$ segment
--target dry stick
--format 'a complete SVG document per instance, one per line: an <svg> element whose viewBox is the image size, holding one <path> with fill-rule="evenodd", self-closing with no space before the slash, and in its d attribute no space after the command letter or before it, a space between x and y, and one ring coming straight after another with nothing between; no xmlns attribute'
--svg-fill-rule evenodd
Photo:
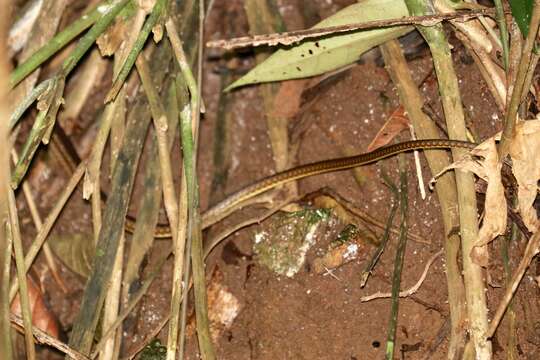
<svg viewBox="0 0 540 360"><path fill-rule="evenodd" d="M424 281L427 275L428 270L432 264L443 252L443 250L441 250L435 254L430 258L426 264L423 272L418 280L415 285L411 286L409 289L405 290L399 292L399 297L404 298L416 293ZM390 293L375 292L374 294L362 297L360 299L361 302L367 302L375 299L392 297L392 294Z"/></svg>
<svg viewBox="0 0 540 360"><path fill-rule="evenodd" d="M316 38L328 35L361 30L402 25L415 24L425 26L432 26L445 20L454 19L458 21L464 21L481 16L493 16L495 12L494 9L476 9L478 10L460 11L454 13L405 17L397 19L381 20L323 28L294 31L278 34L272 34L241 37L228 40L219 40L207 42L206 47L218 47L230 50L250 46L258 46L265 45L269 46L284 45L290 45L303 40L311 38Z"/></svg>
<svg viewBox="0 0 540 360"><path fill-rule="evenodd" d="M532 49L534 45L540 23L540 0L535 0L533 11L528 34L524 44L520 61L510 101L508 105L505 120L504 127L499 148L498 147L500 161L504 160L509 150L510 142L514 135L515 127L517 120L518 109L522 99L522 94L530 88L530 83L525 83L531 60Z"/></svg>
<svg viewBox="0 0 540 360"><path fill-rule="evenodd" d="M25 259L25 268L27 272L38 253L57 219L60 213L81 179L86 167L86 161L81 162L72 175L60 197L60 198L46 218L42 228L35 237L34 241L28 250ZM18 279L13 279L9 294L10 301L12 301L18 289Z"/></svg>
<svg viewBox="0 0 540 360"><path fill-rule="evenodd" d="M78 352L59 340L38 328L33 326L32 331L37 342L50 346L65 354L70 356L76 360L89 360L89 358ZM13 325L12 326L22 333L24 326L23 321L20 317L10 313L10 320ZM1 354L4 356L7 354L3 353Z"/></svg>
<svg viewBox="0 0 540 360"><path fill-rule="evenodd" d="M198 66L197 83L194 78L182 48L182 44L174 28L172 20L168 20L166 26L177 61L191 96L191 120L187 116L187 108L181 111L181 130L183 146L184 169L189 209L187 233L187 249L190 249L192 263L197 327L197 333L199 341L199 348L203 359L214 359L215 355L211 340L208 322L206 290L204 271L203 248L202 241L201 222L199 210L199 194L196 173L196 161L201 102L202 71L203 51L202 42L204 31L204 2L199 0L199 33L200 39L198 45ZM184 297L184 309L182 313L183 322L185 322L187 297ZM184 272L184 282L187 283L189 276L189 269ZM183 343L180 348L183 352ZM188 259L186 265L190 264Z"/></svg>
<svg viewBox="0 0 540 360"><path fill-rule="evenodd" d="M181 70L188 85L192 101L191 114L192 118L190 125L186 119L181 120L184 162L184 168L187 184L187 194L189 207L188 230L188 240L191 245L191 253L196 319L196 326L200 355L203 360L212 360L216 358L215 352L212 342L209 325L207 299L203 249L202 224L200 212L198 180L196 175L198 147L198 138L202 99L202 73L204 50L203 44L204 38L204 0L198 0L199 12L199 26L198 31L199 35L197 65L197 80L195 88L193 81L189 81L190 68L184 65Z"/></svg>
<svg viewBox="0 0 540 360"><path fill-rule="evenodd" d="M150 71L147 63L143 56L139 56L136 61L136 67L138 72L149 103L152 114L153 122L156 133L157 140L163 190L164 202L166 211L172 231L173 245L178 241L176 231L178 224L178 204L176 200L176 196L174 187L167 135L167 129L168 127L166 115L164 108L151 77Z"/></svg>
<svg viewBox="0 0 540 360"><path fill-rule="evenodd" d="M187 286L186 280L182 281L182 274L186 279L187 275L183 273L188 264L184 264L186 251L186 238L188 222L188 199L187 194L188 190L187 186L185 166L183 166L178 213L179 225L171 230L177 234L177 240L174 245L174 259L173 286L171 298L171 307L169 316L172 320L169 324L169 328L167 344L167 359L171 359L175 357L178 348L182 359L184 355L185 333L185 315L187 312L187 303L185 303L185 311L181 312L182 297L185 293ZM191 89L195 88L194 80L190 71L188 71L189 65L182 44L171 17L165 23L167 34L177 61L183 73L183 77L185 82L190 84ZM186 107L180 111L180 116L186 118L186 121L191 118L191 111L197 111L193 102L190 108L187 104L187 95L182 89L178 89ZM179 333L181 337L179 345L178 339Z"/></svg>
<svg viewBox="0 0 540 360"><path fill-rule="evenodd" d="M456 204L457 198L455 178L452 173L448 172L437 181L435 188L440 205L444 229L444 239L446 272L451 323L451 335L449 341L449 357L456 356L464 346L465 333L463 326L465 319L465 291L458 262L458 255L460 250L459 235L453 230L459 227L459 218ZM410 71L399 44L395 41L390 41L381 46L382 53L391 77L398 90L400 100L413 124L418 138L423 139L440 137L436 124L422 111L424 100L412 78ZM433 150L424 152L432 173L436 174L451 163L445 151Z"/></svg>
<svg viewBox="0 0 540 360"><path fill-rule="evenodd" d="M487 338L492 338L513 296L531 261L540 251L540 232L538 228L529 241L523 254L520 262L510 282L511 286L508 286L502 299L494 315L487 333Z"/></svg>

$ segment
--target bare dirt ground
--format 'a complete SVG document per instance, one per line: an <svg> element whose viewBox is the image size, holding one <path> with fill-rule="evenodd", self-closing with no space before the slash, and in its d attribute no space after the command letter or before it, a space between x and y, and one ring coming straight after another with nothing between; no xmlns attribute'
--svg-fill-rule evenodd
<svg viewBox="0 0 540 360"><path fill-rule="evenodd" d="M308 251L305 264L295 277L279 276L258 263L251 246L262 225L248 227L233 234L211 254L209 264L216 264L222 273L223 283L240 302L240 312L230 327L220 333L216 346L219 359L383 359L389 315L390 299L380 299L362 303L359 298L380 291L389 293L397 239L394 234L365 288L360 288L360 275L375 246L368 244L356 260L323 274L316 274L311 267L316 257L326 251L332 236L318 233L316 244ZM290 140L298 149L295 165L342 156L348 146L362 153L399 103L396 90L385 69L371 57L319 84L307 94L299 112L289 123ZM214 142L217 136L218 105L223 77L217 70L232 66L232 71L243 72L255 64L252 53L245 53L235 60L206 59L205 66L204 98L207 111L201 126L199 166L202 209L245 185L274 172L274 164L266 127L263 103L257 86L242 88L229 95L226 111L231 117L225 128L226 147L226 183L211 188L216 175ZM434 262L418 292L400 301L396 354L402 359L445 359L449 328L449 315L444 260L440 257ZM361 183L348 171L312 177L298 182L299 194L308 194L327 187L384 224L394 199L380 177L383 170L397 183L397 160L393 158L361 169ZM419 279L428 260L443 247L443 229L436 195L429 191L425 200L420 197L413 156L408 153L409 175L409 231L420 239L408 241L402 278L402 289L410 287ZM501 116L468 52L450 34L465 109L476 134L481 138L493 135L501 126ZM142 341L169 312L172 265L170 260L128 323L126 348ZM514 303L518 318L517 351L523 359L538 359L540 346L539 290L530 273L524 280ZM66 268L61 267L69 292L65 295L48 275L42 277L47 299L67 334L78 308L84 282ZM207 37L214 39L245 35L248 29L241 1L217 0L208 23ZM302 1L279 1L281 13L290 31L310 25L354 1L313 1L311 14L302 13ZM421 87L426 103L442 116L428 49L420 49L410 64L417 84L427 78ZM497 304L504 284L499 242L491 246L492 261L489 269L492 285L486 289L490 306ZM55 231L70 231L70 227L89 226L89 205L71 204ZM507 343L507 327L504 321L494 340L494 358L503 358ZM511 245L511 264L514 265L525 244L521 241ZM336 220L323 231L336 235L346 224ZM188 339L188 358L197 359L195 336ZM153 250L148 263L169 245L160 240ZM424 158L420 155L425 183L432 178ZM43 181L49 187L56 183L48 178ZM103 94L97 91L94 97L98 101ZM166 340L166 329L158 337ZM242 217L254 212L248 209Z"/></svg>

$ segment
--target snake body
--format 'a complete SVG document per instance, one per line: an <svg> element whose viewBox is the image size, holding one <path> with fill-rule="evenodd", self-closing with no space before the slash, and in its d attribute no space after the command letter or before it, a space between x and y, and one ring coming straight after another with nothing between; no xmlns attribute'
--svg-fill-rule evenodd
<svg viewBox="0 0 540 360"><path fill-rule="evenodd" d="M249 185L234 193L201 214L202 228L206 228L221 220L242 206L243 202L274 188L292 181L316 175L367 165L403 152L424 149L450 149L454 148L473 149L477 144L465 141L442 139L426 139L402 142L380 148L370 152L348 157L344 157L321 161L303 165L268 176ZM76 152L66 139L62 135L52 137L51 142L55 155L70 174L74 171L80 160ZM169 226L159 224L154 234L155 238L171 238ZM136 219L127 215L125 226L127 232L132 233Z"/></svg>

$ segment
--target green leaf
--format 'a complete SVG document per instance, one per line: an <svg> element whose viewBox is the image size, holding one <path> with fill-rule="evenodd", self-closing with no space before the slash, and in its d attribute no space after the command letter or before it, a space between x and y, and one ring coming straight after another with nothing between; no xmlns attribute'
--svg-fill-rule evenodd
<svg viewBox="0 0 540 360"><path fill-rule="evenodd" d="M399 26L379 29L359 31L316 39L303 41L300 45L292 46L278 50L265 61L257 66L244 76L229 86L226 91L243 85L315 76L347 65L357 61L364 52L384 42L402 35L412 30L412 26ZM314 26L313 28L320 28L379 20L404 17L409 15L407 8L403 0L366 0L345 8Z"/></svg>
<svg viewBox="0 0 540 360"><path fill-rule="evenodd" d="M510 5L512 14L523 36L526 37L529 30L529 26L532 14L533 4L533 0L509 0Z"/></svg>

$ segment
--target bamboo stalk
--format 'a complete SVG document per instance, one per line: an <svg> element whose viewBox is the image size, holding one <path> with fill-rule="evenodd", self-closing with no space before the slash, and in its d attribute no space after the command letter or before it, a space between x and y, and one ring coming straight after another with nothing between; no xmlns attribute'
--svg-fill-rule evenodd
<svg viewBox="0 0 540 360"><path fill-rule="evenodd" d="M450 310L451 333L449 341L449 358L453 358L463 350L465 338L464 326L466 312L465 303L465 291L458 262L458 256L460 249L459 237L453 230L459 227L459 215L457 209L457 198L455 177L452 173L448 172L439 178L435 185L435 188L440 205L444 229L444 241L448 298ZM424 102L422 95L413 80L409 69L398 42L394 40L388 42L380 47L389 72L392 79L397 88L400 99L413 125L416 134L418 139L439 138L439 133L435 124L422 110ZM438 174L451 163L445 151L435 150L424 151L432 174Z"/></svg>
<svg viewBox="0 0 540 360"><path fill-rule="evenodd" d="M461 170L456 170L457 197L459 209L460 228L463 271L468 318L468 329L474 345L477 359L490 359L492 354L491 343L487 338L488 323L486 297L484 289L485 285L481 266L474 263L470 255L478 235L478 223L476 205L476 197L473 175ZM464 115L457 77L453 65L449 45L441 24L430 27L418 26L419 30L429 45L432 55L444 112L446 119L448 132L450 139L467 140ZM422 0L406 0L406 4L412 15L422 15L434 12L430 2ZM460 149L453 149L452 154L456 160L467 152Z"/></svg>

